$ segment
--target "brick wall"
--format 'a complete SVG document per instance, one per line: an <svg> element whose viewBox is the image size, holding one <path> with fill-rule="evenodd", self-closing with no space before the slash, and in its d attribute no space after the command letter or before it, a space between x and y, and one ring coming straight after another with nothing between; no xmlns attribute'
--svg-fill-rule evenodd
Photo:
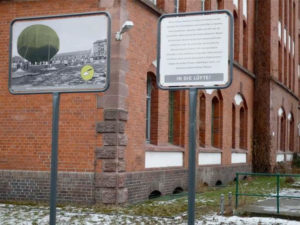
<svg viewBox="0 0 300 225"><path fill-rule="evenodd" d="M0 122L0 143L1 147L0 156L0 169L25 170L31 170L46 171L50 169L51 136L52 122L52 96L47 94L43 95L11 95L8 91L8 68L9 34L10 22L15 18L20 17L43 16L50 15L74 13L99 10L98 3L100 2L96 0L85 0L74 1L68 0L66 1L0 1L0 8L1 19L0 26L1 33L0 46L1 53L0 58L1 62L0 79L0 107L1 111ZM94 151L98 143L101 143L100 137L95 135L95 125L98 120L102 120L102 109L96 109L97 97L100 94L93 93L89 94L62 94L60 103L59 144L59 164L58 166L60 171L86 171L90 172L94 170Z"/></svg>
<svg viewBox="0 0 300 225"><path fill-rule="evenodd" d="M0 199L3 200L31 201L44 202L48 201L50 196L50 173L48 172L23 171L9 170L0 170ZM91 204L95 202L94 189L94 173L58 172L58 180L57 199L59 203L67 202L86 203Z"/></svg>
<svg viewBox="0 0 300 225"><path fill-rule="evenodd" d="M169 170L157 170L153 171L133 172L126 174L126 180L125 184L128 189L128 201L132 203L148 199L149 195L154 191L159 191L163 195L172 194L175 188L181 187L186 192L188 188L188 171L185 169L171 169ZM206 184L212 186L216 185L217 181L221 181L222 184L225 185L234 180L236 172L251 172L251 165L247 164L248 165L222 166L213 167L211 166L198 168L196 175L197 179L196 186L206 183Z"/></svg>

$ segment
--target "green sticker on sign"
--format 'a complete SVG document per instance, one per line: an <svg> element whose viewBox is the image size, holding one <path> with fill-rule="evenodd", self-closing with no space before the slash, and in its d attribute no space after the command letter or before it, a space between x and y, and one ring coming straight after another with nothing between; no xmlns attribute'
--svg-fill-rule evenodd
<svg viewBox="0 0 300 225"><path fill-rule="evenodd" d="M92 79L94 75L94 68L90 65L86 65L82 67L81 71L81 75L82 79L87 81Z"/></svg>

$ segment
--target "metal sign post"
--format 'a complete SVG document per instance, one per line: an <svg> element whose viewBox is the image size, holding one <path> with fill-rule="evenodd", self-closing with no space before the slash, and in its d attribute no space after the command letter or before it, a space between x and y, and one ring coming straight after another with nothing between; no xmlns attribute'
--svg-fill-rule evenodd
<svg viewBox="0 0 300 225"><path fill-rule="evenodd" d="M197 94L198 92L196 88L191 88L189 91L189 158L188 163L189 161L188 168L188 225L192 225L194 224L195 216L195 190L196 170L196 159L195 155L196 143L196 118L197 98Z"/></svg>
<svg viewBox="0 0 300 225"><path fill-rule="evenodd" d="M196 119L197 97L197 89L220 89L229 87L232 81L233 65L233 17L230 11L223 10L217 11L206 11L190 13L183 13L167 14L160 17L158 24L157 69L157 83L160 88L166 90L189 90L189 147L188 182L189 188L188 201L188 224L193 225L195 220L195 191L196 169Z"/></svg>
<svg viewBox="0 0 300 225"><path fill-rule="evenodd" d="M52 123L52 141L51 162L51 175L50 186L51 184L50 191L50 220L49 224L51 225L55 225L56 223L56 203L57 183L57 177L58 157L58 142L59 122L59 109L60 97L60 93L53 93L53 102Z"/></svg>

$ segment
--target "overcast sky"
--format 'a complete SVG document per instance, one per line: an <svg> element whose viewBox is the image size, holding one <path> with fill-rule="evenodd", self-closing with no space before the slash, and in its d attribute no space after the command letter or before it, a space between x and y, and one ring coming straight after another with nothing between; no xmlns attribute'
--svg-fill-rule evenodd
<svg viewBox="0 0 300 225"><path fill-rule="evenodd" d="M70 52L74 51L87 50L92 49L92 45L95 41L107 38L107 25L108 21L107 17L103 14L104 15L96 15L80 17L64 18L48 19L44 20L24 21L18 21L13 24L12 51L13 56L19 55L17 52L17 41L18 37L23 30L27 27L34 24L41 24L46 25L52 28L56 32L59 37L60 43L60 49L58 53Z"/></svg>

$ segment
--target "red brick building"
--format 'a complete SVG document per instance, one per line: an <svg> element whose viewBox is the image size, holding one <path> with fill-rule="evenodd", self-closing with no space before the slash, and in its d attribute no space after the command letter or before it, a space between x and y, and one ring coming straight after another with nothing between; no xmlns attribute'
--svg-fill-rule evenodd
<svg viewBox="0 0 300 225"><path fill-rule="evenodd" d="M111 57L111 80L110 87L105 93L77 93L61 95L59 130L58 200L62 202L113 203L134 202L145 199L152 193L170 194L175 190L187 189L188 147L188 91L166 91L158 89L156 82L156 64L157 20L163 13L174 13L174 0L43 0L17 0L15 1L0 1L0 60L1 64L0 77L0 199L35 200L47 200L49 196L52 109L52 96L48 94L24 95L11 95L8 90L9 46L9 33L10 23L14 18L100 11L110 12L112 22ZM253 165L255 169L262 171L272 171L278 161L291 161L291 154L299 150L298 122L299 81L298 77L299 31L299 0L205 0L205 10L228 9L234 16L234 60L233 83L229 88L222 90L199 90L197 112L197 182L210 185L223 184L233 180L236 172L251 171ZM179 0L179 12L201 11L201 0ZM133 21L134 27L124 35L122 41L115 40L115 34L126 20Z"/></svg>

